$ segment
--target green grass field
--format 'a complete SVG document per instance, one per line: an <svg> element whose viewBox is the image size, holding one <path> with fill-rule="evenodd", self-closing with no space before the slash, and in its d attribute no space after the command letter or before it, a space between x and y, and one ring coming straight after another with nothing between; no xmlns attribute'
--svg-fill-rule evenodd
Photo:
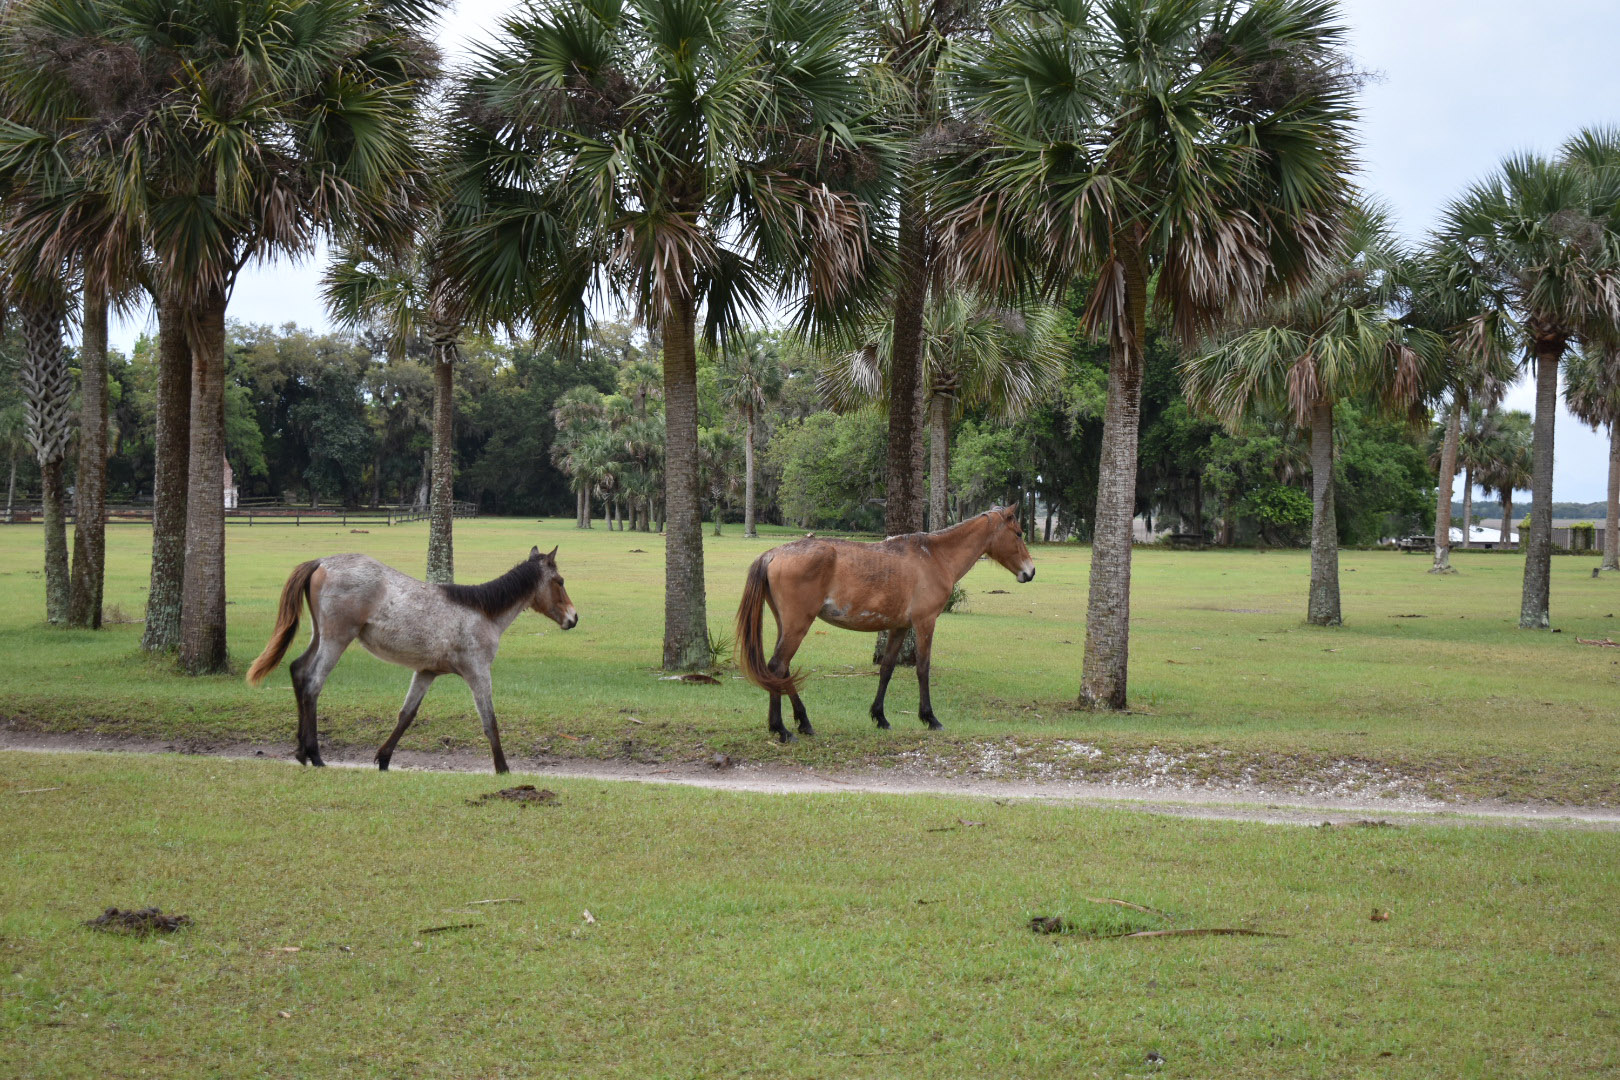
<svg viewBox="0 0 1620 1080"><path fill-rule="evenodd" d="M1620 1075L1619 834L1482 828L1316 828L1170 820L1137 813L923 796L770 796L555 779L555 805L468 804L500 785L489 776L302 769L268 762L0 753L0 1027L0 1075L23 1077L827 1077L1558 1078ZM1288 936L1112 939L1030 933L1032 915L1069 917L1086 929L1239 927ZM79 925L110 905L190 914L193 926L145 941L95 933ZM1112 897L1168 912L1168 920L1087 902Z"/></svg>
<svg viewBox="0 0 1620 1080"><path fill-rule="evenodd" d="M915 721L915 681L899 673L888 700L893 733L876 733L869 722L871 638L819 624L796 662L810 674L805 698L820 737L783 748L766 740L764 694L725 671L719 688L659 681L663 541L658 535L575 530L570 522L485 519L457 522L458 580L480 581L503 571L535 545L560 545L559 562L583 622L566 634L541 617L525 614L508 633L495 673L496 702L508 752L672 760L722 751L741 759L837 766L903 763L947 773L1104 777L1155 774L1187 782L1301 784L1313 790L1426 791L1432 794L1620 806L1620 716L1614 706L1620 652L1577 643L1620 631L1620 578L1592 579L1593 558L1553 560L1554 635L1516 629L1521 566L1517 557L1456 552L1457 576L1429 576L1423 556L1347 551L1342 558L1346 627L1326 631L1303 623L1309 566L1306 552L1136 552L1130 714L1100 715L1074 711L1082 652L1088 549L1038 545L1038 579L1024 586L987 562L966 577L967 609L942 618L935 643L934 706L948 730L930 736ZM42 626L41 534L35 525L0 528L0 579L8 598L0 617L0 723L24 729L137 735L179 740L291 740L295 717L284 668L257 691L234 676L192 681L139 654L139 624L116 625L97 635ZM239 671L264 645L283 578L298 560L360 549L414 574L424 568L425 523L353 533L337 526L229 528L230 649ZM390 729L409 676L352 648L322 696L323 735L336 745L375 747ZM458 680L442 680L429 695L406 748L483 748L470 697ZM774 540L746 541L735 526L706 542L711 631L727 639L747 563ZM141 526L110 527L107 605L137 619L143 610L149 533Z"/></svg>

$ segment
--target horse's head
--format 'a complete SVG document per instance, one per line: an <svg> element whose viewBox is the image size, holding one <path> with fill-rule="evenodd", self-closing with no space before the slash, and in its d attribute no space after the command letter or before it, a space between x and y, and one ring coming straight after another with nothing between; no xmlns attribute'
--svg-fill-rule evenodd
<svg viewBox="0 0 1620 1080"><path fill-rule="evenodd" d="M579 621L577 613L564 587L564 581L556 565L556 547L549 553L542 555L535 546L531 550L530 561L539 563L542 571L535 588L530 604L533 610L552 619L564 630L572 629Z"/></svg>
<svg viewBox="0 0 1620 1080"><path fill-rule="evenodd" d="M1018 505L1010 505L988 512L998 520L987 550L987 554L1014 575L1020 583L1031 581L1035 575L1035 567L1023 538Z"/></svg>

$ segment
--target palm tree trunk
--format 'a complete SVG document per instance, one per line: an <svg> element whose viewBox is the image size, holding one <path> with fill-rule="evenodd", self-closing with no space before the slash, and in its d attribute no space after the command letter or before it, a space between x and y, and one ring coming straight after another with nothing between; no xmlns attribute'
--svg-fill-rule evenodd
<svg viewBox="0 0 1620 1080"><path fill-rule="evenodd" d="M42 511L45 553L46 611L47 621L53 625L64 625L67 620L70 595L69 578L69 559L65 528L64 458L57 457L40 464Z"/></svg>
<svg viewBox="0 0 1620 1080"><path fill-rule="evenodd" d="M67 622L69 594L69 565L65 528L63 463L71 433L71 378L61 341L65 305L61 293L54 289L38 294L24 294L18 302L25 340L24 362L18 372L24 389L27 437L41 469L47 621L57 625Z"/></svg>
<svg viewBox="0 0 1620 1080"><path fill-rule="evenodd" d="M1465 480L1463 502L1463 546L1465 550L1472 548L1471 534L1473 522L1472 517L1473 487L1472 470L1469 466L1465 471Z"/></svg>
<svg viewBox="0 0 1620 1080"><path fill-rule="evenodd" d="M1502 493L1503 516L1502 521L1501 538L1504 545L1514 543L1511 539L1513 496L1512 488L1509 488Z"/></svg>
<svg viewBox="0 0 1620 1080"><path fill-rule="evenodd" d="M923 431L926 388L925 356L922 347L924 311L928 284L927 238L924 217L926 210L921 193L912 185L901 198L897 260L901 275L896 289L890 375L885 516L885 530L890 535L922 531L926 504Z"/></svg>
<svg viewBox="0 0 1620 1080"><path fill-rule="evenodd" d="M587 497L583 488L578 488L576 491L576 529L584 529L586 526L586 518L587 514L586 505L586 499Z"/></svg>
<svg viewBox="0 0 1620 1080"><path fill-rule="evenodd" d="M1620 545L1615 541L1620 530L1620 426L1611 421L1610 426L1610 457L1609 462L1606 516L1601 567L1602 570L1620 570Z"/></svg>
<svg viewBox="0 0 1620 1080"><path fill-rule="evenodd" d="M225 458L224 425L225 358L224 351L226 296L216 288L197 309L192 344L192 367L187 509L179 664L186 674L197 675L220 673L227 669L225 531L223 472Z"/></svg>
<svg viewBox="0 0 1620 1080"><path fill-rule="evenodd" d="M14 507L16 483L17 456L14 450L10 455L9 468L8 490L5 514L5 521L8 525L14 521Z"/></svg>
<svg viewBox="0 0 1620 1080"><path fill-rule="evenodd" d="M1533 428L1532 505L1529 530L1523 546L1526 554L1519 626L1528 629L1547 629L1550 625L1550 572L1554 433L1557 405L1558 371L1564 347L1562 342L1552 343L1537 341L1536 346L1536 409Z"/></svg>
<svg viewBox="0 0 1620 1080"><path fill-rule="evenodd" d="M159 344L156 413L152 558L142 648L151 653L176 649L180 643L190 441L191 351L179 304L172 298L158 300Z"/></svg>
<svg viewBox="0 0 1620 1080"><path fill-rule="evenodd" d="M930 438L929 529L936 531L946 528L948 523L949 443L949 418L951 399L944 395L936 395L930 404L929 431Z"/></svg>
<svg viewBox="0 0 1620 1080"><path fill-rule="evenodd" d="M1327 401L1320 401L1313 408L1311 422L1311 449L1313 504L1311 555L1311 578L1307 621L1317 626L1339 626L1342 622L1340 597L1333 469L1333 404Z"/></svg>
<svg viewBox="0 0 1620 1080"><path fill-rule="evenodd" d="M1451 540L1452 514L1451 510L1459 444L1463 398L1459 393L1454 398L1448 419L1442 450L1437 489L1434 543L1434 560L1430 573L1453 573L1449 559Z"/></svg>
<svg viewBox="0 0 1620 1080"><path fill-rule="evenodd" d="M692 299L678 299L672 306L664 326L664 376L666 411L665 513L667 524L665 617L662 664L667 671L684 671L707 667L712 660L707 630L698 447L698 410L695 355L695 313Z"/></svg>
<svg viewBox="0 0 1620 1080"><path fill-rule="evenodd" d="M749 407L746 416L744 447L745 463L745 508L744 537L750 539L757 538L755 490L755 443L756 421L754 409Z"/></svg>
<svg viewBox="0 0 1620 1080"><path fill-rule="evenodd" d="M439 327L435 343L431 489L429 519L429 539L426 577L429 582L447 584L454 582L453 533L453 447L454 373L459 351L454 328Z"/></svg>
<svg viewBox="0 0 1620 1080"><path fill-rule="evenodd" d="M101 628L105 557L108 389L106 293L87 279L83 292L83 322L80 354L81 376L81 408L79 454L76 482L74 548L71 573L68 626L95 629Z"/></svg>
<svg viewBox="0 0 1620 1080"><path fill-rule="evenodd" d="M1083 707L1122 710L1127 702L1131 565L1143 365L1142 349L1146 332L1146 269L1136 249L1123 250L1128 325L1122 329L1127 340L1115 340L1111 348L1090 569L1085 647L1080 702Z"/></svg>

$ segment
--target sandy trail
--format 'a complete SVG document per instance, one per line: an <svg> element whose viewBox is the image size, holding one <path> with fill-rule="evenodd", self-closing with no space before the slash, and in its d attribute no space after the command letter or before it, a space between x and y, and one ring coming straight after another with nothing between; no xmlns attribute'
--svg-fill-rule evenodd
<svg viewBox="0 0 1620 1080"><path fill-rule="evenodd" d="M837 772L782 765L687 763L640 764L620 761L513 757L513 775L565 777L599 781L674 784L716 790L786 795L860 792L899 795L937 795L1003 800L1037 801L1056 806L1085 806L1197 819L1245 821L1285 825L1353 824L1370 819L1408 825L1486 826L1620 831L1620 810L1483 802L1281 796L1260 789L1166 790L1147 785L957 778L877 770ZM182 743L76 734L61 735L0 731L0 752L179 754L294 762L284 744L222 743ZM433 753L399 750L392 760L392 771L488 772L488 754L454 751ZM330 766L373 768L369 752L355 748L322 750Z"/></svg>

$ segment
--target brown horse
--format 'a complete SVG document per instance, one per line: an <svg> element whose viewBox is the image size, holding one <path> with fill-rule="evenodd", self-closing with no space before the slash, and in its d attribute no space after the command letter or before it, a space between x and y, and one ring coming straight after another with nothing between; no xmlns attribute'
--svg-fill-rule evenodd
<svg viewBox="0 0 1620 1080"><path fill-rule="evenodd" d="M1036 570L1023 539L1016 505L994 509L939 532L902 535L874 543L809 538L768 550L751 565L737 618L736 639L742 670L753 683L770 692L769 731L784 743L794 739L782 722L781 697L789 696L800 734L815 734L798 692L802 677L789 671L790 662L816 617L840 628L869 632L890 631L871 716L881 730L890 727L882 708L886 691L908 627L915 629L920 720L931 729L942 728L930 705L929 676L934 626L954 586L985 554L1027 583ZM763 607L768 603L778 623L778 646L767 665L763 652Z"/></svg>
<svg viewBox="0 0 1620 1080"><path fill-rule="evenodd" d="M503 633L527 607L549 617L567 631L579 623L555 563L556 549L544 556L534 547L528 558L502 576L481 585L438 585L422 582L362 554L339 555L302 563L291 572L282 592L277 622L270 641L246 674L249 684L258 685L279 664L296 632L302 605L307 601L314 629L309 649L289 666L299 714L297 761L323 766L317 739L316 706L323 686L345 649L356 639L377 658L411 668L415 672L395 729L375 755L379 769L386 771L395 747L415 717L425 693L439 674L459 674L470 687L491 748L496 773L508 772L492 705L491 668Z"/></svg>

